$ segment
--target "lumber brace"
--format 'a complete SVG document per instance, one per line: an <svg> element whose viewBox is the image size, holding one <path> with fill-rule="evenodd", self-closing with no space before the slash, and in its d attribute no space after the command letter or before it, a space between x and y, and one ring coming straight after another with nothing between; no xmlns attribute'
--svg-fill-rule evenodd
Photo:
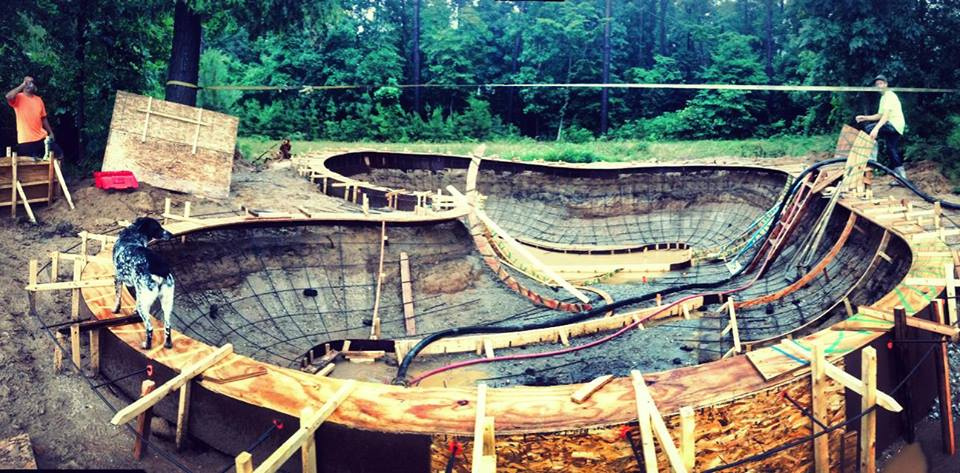
<svg viewBox="0 0 960 473"><path fill-rule="evenodd" d="M825 374L847 388L862 396L865 392L865 388L862 381L829 362L823 363ZM809 362L812 361L814 355L809 351L797 344L792 340L780 342L778 346L790 354ZM876 392L876 403L885 409L892 412L901 412L904 408L891 396L878 390Z"/></svg>
<svg viewBox="0 0 960 473"><path fill-rule="evenodd" d="M159 402L168 394L178 389L195 377L211 367L229 355L233 353L233 345L228 343L219 348L196 363L185 368L177 375L150 393L117 412L111 420L111 425L122 425L135 418L140 414Z"/></svg>
<svg viewBox="0 0 960 473"><path fill-rule="evenodd" d="M340 389L315 412L309 406L301 412L300 428L292 435L260 465L255 469L253 473L272 473L278 471L287 460L299 449L304 450L304 471L316 471L314 434L323 422L333 414L354 389L356 384L356 380L347 380Z"/></svg>

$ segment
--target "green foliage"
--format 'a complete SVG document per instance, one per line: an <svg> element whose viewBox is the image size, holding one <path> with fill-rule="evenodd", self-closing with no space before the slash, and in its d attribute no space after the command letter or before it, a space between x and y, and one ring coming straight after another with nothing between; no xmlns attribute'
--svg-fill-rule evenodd
<svg viewBox="0 0 960 473"><path fill-rule="evenodd" d="M318 3L283 0L188 0L203 21L203 45L200 68L200 85L260 85L292 87L281 91L200 91L199 105L240 117L241 135L384 142L515 141L527 138L561 143L564 150L548 153L576 160L619 158L603 151L603 146L615 146L632 158L656 155L664 139L776 138L742 144L709 145L728 155L779 155L787 134L833 133L856 114L874 112L878 94L780 93L659 89L609 89L609 129L602 143L592 147L599 129L600 91L595 88L486 88L474 84L600 82L603 62L604 1L518 2L421 0L420 35L422 98L420 110L414 110L412 81L413 11L411 0L326 0ZM613 2L609 72L611 82L674 83L746 83L862 85L877 72L889 75L895 86L948 86L958 81L952 53L960 48L960 20L955 2L845 2L841 8L826 0L712 2L637 0ZM17 40L0 42L0 81L13 87L28 73L37 77L60 144L82 146L92 168L104 150L115 89L162 97L173 32L173 1L70 2L11 0L0 36ZM958 113L958 94L901 94L909 126L908 157L956 156L958 127L944 127L944 116ZM12 113L0 114L0 139L8 143L14 139ZM302 85L363 85L356 89L296 90Z"/></svg>

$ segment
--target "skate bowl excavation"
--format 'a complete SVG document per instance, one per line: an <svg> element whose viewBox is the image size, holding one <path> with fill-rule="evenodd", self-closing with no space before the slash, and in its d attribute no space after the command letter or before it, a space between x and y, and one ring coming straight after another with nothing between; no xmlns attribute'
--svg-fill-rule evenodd
<svg viewBox="0 0 960 473"><path fill-rule="evenodd" d="M227 344L230 351L195 379L183 429L208 446L234 456L247 449L266 431L274 432L252 452L257 465L295 433L307 408L328 412L315 432L319 471L442 471L453 461L453 471L469 471L475 455L491 456L499 471L634 471L645 423L650 422L659 466L691 462L688 471L704 471L759 454L766 454L732 470L798 471L812 465L826 447L831 465L854 464L861 417L876 415L879 448L900 437L902 411L925 412L936 393L935 383L913 382L893 392L912 366L917 380L935 377L925 344L888 347L897 326L910 339L935 339L949 324L936 323L949 253L905 204L841 193L844 164L817 168L728 165L576 165L426 154L355 151L299 158L297 168L320 192L343 200L341 208L251 210L241 216L195 218L166 210L166 227L176 238L151 245L170 265L177 279L172 349L141 350L142 324L113 325L100 334L99 371L110 380L151 364L158 386ZM132 314L132 296L124 292L122 314L112 314L113 286L83 287L81 311L101 320ZM878 370L876 409L861 412L861 364L875 353ZM113 274L108 240L87 261L80 280L103 281ZM790 404L812 408L829 430L824 448L799 440L817 432L805 411ZM181 414L175 395L155 404L154 413L175 422ZM138 377L115 383L128 397L139 397Z"/></svg>

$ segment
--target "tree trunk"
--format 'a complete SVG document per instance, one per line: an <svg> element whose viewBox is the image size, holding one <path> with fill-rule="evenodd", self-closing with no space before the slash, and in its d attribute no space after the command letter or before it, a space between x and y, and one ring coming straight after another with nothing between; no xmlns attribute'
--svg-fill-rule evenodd
<svg viewBox="0 0 960 473"><path fill-rule="evenodd" d="M605 18L603 50L602 82L607 85L610 81L610 76L609 72L610 66L610 35L612 18L611 17L611 4L612 0L606 0L605 5ZM603 87L601 93L601 106L600 129L600 134L606 134L608 130L608 120L609 90L607 87Z"/></svg>
<svg viewBox="0 0 960 473"><path fill-rule="evenodd" d="M666 26L668 14L668 8L669 4L668 0L660 0L659 17L660 22L659 25L659 53L664 56L669 56L669 48L667 42L667 37Z"/></svg>
<svg viewBox="0 0 960 473"><path fill-rule="evenodd" d="M177 81L195 85L198 81L201 38L201 22L200 15L194 11L182 0L178 0L175 5L174 28L173 42L167 77L169 81ZM165 100L196 107L197 88L188 86L167 83L165 93Z"/></svg>
<svg viewBox="0 0 960 473"><path fill-rule="evenodd" d="M519 57L522 50L522 34L519 30L515 35L511 71L512 78L511 76L510 82L516 81L516 74L519 68ZM514 88L508 88L507 103L507 115L506 119L507 123L514 123L514 111L516 98L518 97L518 91Z"/></svg>
<svg viewBox="0 0 960 473"><path fill-rule="evenodd" d="M765 33L765 71L768 77L768 80L772 80L773 74L773 68L772 64L773 56L773 34L772 27L773 5L773 0L766 0L766 12L764 25Z"/></svg>
<svg viewBox="0 0 960 473"><path fill-rule="evenodd" d="M414 88L414 113L421 114L421 88L419 87L421 80L420 72L421 68L420 45L420 20L421 0L414 0L413 25L412 63L412 68Z"/></svg>
<svg viewBox="0 0 960 473"><path fill-rule="evenodd" d="M76 163L83 163L85 156L85 54L87 23L87 10L89 2L86 0L80 1L80 8L76 18L75 39L75 58L77 65L77 73L75 81L75 87L78 93L76 114L75 117L75 126L77 131L76 146Z"/></svg>

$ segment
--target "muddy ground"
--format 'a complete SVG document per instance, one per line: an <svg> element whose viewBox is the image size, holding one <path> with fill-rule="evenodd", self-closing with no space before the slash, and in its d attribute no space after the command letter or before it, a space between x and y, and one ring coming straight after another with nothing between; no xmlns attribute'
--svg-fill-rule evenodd
<svg viewBox="0 0 960 473"><path fill-rule="evenodd" d="M75 370L66 367L62 373L54 372L52 343L35 318L29 315L25 287L29 258L43 259L48 253L76 244L76 231L110 232L116 230L116 221L162 212L164 197L193 201L193 215L233 210L241 203L258 208L290 209L297 205L317 204L324 197L288 167L281 166L260 172L243 167L235 169L231 198L225 201L204 200L144 186L132 193L107 193L94 188L90 179L70 183L77 209L72 211L62 199L49 207L35 209L41 224L34 226L21 217L13 221L6 214L0 220L0 326L0 440L24 432L30 435L38 464L42 468L89 468L94 469L140 468L153 472L177 471L172 465L153 452L138 463L131 458L132 437L123 429L113 427L108 422L112 413ZM233 460L218 453L206 451L201 445L190 445L176 458L191 470L219 472ZM923 448L934 471L957 471L957 461L939 456L939 425L931 420L917 427L925 441ZM908 167L908 173L929 192L956 200L960 198L949 193L950 186L931 165ZM46 320L65 320L67 316L68 294L47 294L38 296L38 308ZM163 421L155 420L156 444L165 451L172 451L172 428ZM745 162L767 164L810 161L814 159L764 160L740 160L723 158L705 161L720 163ZM960 353L952 346L954 394L960 394ZM885 187L889 178L877 178L876 193L889 192L898 197L908 197L905 189ZM128 403L102 388L101 393L115 407ZM960 212L949 212L951 218L960 223ZM340 203L332 200L325 204L335 206Z"/></svg>

